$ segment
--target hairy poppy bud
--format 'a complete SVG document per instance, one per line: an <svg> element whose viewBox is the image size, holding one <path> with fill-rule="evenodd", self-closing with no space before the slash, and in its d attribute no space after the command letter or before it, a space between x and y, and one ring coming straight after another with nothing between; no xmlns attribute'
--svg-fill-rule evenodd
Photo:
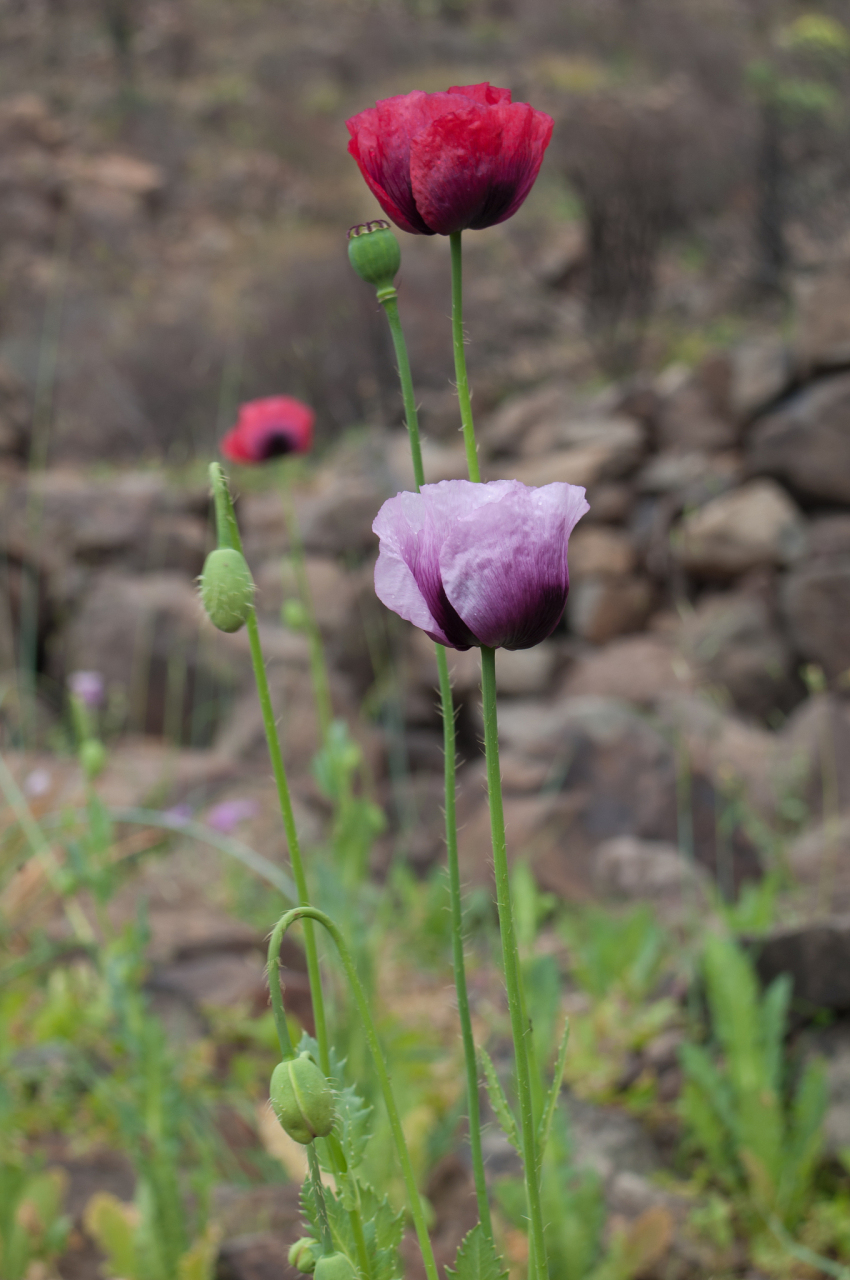
<svg viewBox="0 0 850 1280"><path fill-rule="evenodd" d="M353 1265L345 1254L338 1252L321 1257L317 1262L314 1273L315 1280L357 1280L357 1273Z"/></svg>
<svg viewBox="0 0 850 1280"><path fill-rule="evenodd" d="M106 763L107 755L105 746L98 739L88 738L81 744L79 752L79 759L84 773L89 780L96 778L102 771Z"/></svg>
<svg viewBox="0 0 850 1280"><path fill-rule="evenodd" d="M382 294L395 294L394 279L400 267L401 258L399 245L387 222L382 219L351 227L349 231L348 255L354 269L365 281L376 286L379 301L383 300Z"/></svg>
<svg viewBox="0 0 850 1280"><path fill-rule="evenodd" d="M320 1246L314 1238L304 1237L296 1241L290 1248L288 1254L289 1265L294 1266L299 1272L309 1274L313 1273L316 1266Z"/></svg>
<svg viewBox="0 0 850 1280"><path fill-rule="evenodd" d="M307 1053L279 1063L272 1075L270 1087L270 1098L273 1109L283 1129L298 1143L308 1145L317 1137L325 1137L331 1132L335 1117L333 1091L326 1077Z"/></svg>
<svg viewBox="0 0 850 1280"><path fill-rule="evenodd" d="M245 624L253 601L255 587L249 568L242 554L233 548L223 547L212 551L207 557L200 580L200 592L203 605L215 628L228 633L236 632Z"/></svg>

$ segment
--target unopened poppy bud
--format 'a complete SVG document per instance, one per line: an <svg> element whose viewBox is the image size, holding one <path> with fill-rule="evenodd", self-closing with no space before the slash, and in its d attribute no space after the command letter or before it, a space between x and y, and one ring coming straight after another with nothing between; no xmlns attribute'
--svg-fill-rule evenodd
<svg viewBox="0 0 850 1280"><path fill-rule="evenodd" d="M281 612L281 618L284 625L289 629L295 631L305 631L308 623L308 615L303 603L296 598L290 598L284 601Z"/></svg>
<svg viewBox="0 0 850 1280"><path fill-rule="evenodd" d="M308 1237L303 1237L296 1241L290 1248L288 1254L288 1263L301 1273L312 1274L315 1269L320 1247L315 1239Z"/></svg>
<svg viewBox="0 0 850 1280"><path fill-rule="evenodd" d="M233 548L224 547L212 551L207 557L200 580L200 592L203 605L212 623L217 629L229 633L238 631L245 623L253 603L255 587L249 568L242 554Z"/></svg>
<svg viewBox="0 0 850 1280"><path fill-rule="evenodd" d="M357 1273L352 1263L345 1254L337 1252L321 1257L317 1262L314 1273L315 1280L357 1280Z"/></svg>
<svg viewBox="0 0 850 1280"><path fill-rule="evenodd" d="M356 272L366 281L376 287L380 302L383 294L395 295L394 280L400 268L401 258L399 245L387 222L383 220L375 220L370 222L352 227L349 231L348 253L351 264Z"/></svg>
<svg viewBox="0 0 850 1280"><path fill-rule="evenodd" d="M307 1053L279 1063L272 1075L270 1087L271 1105L283 1129L298 1143L308 1145L317 1137L325 1137L331 1132L335 1117L333 1090L324 1074Z"/></svg>
<svg viewBox="0 0 850 1280"><path fill-rule="evenodd" d="M106 749L101 741L91 738L85 740L81 745L79 751L79 759L84 773L89 780L96 778L102 771L106 763Z"/></svg>

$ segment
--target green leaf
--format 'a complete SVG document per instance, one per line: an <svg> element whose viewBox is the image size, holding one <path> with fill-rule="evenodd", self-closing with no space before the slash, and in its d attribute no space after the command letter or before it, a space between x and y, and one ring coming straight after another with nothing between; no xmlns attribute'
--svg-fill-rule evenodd
<svg viewBox="0 0 850 1280"><path fill-rule="evenodd" d="M456 1270L446 1269L447 1275L462 1280L506 1280L508 1273L502 1261L496 1253L493 1244L479 1223L470 1231L461 1244L456 1259Z"/></svg>
<svg viewBox="0 0 850 1280"><path fill-rule="evenodd" d="M336 1101L336 1119L335 1130L343 1149L349 1171L353 1171L362 1163L370 1136L369 1125L372 1108L365 1103L353 1085L337 1092Z"/></svg>
<svg viewBox="0 0 850 1280"><path fill-rule="evenodd" d="M522 1154L521 1140L518 1126L490 1056L485 1049L479 1047L478 1052L480 1064L484 1072L487 1090L491 1105L507 1138L517 1151Z"/></svg>
<svg viewBox="0 0 850 1280"><path fill-rule="evenodd" d="M537 1138L539 1158L542 1161L548 1141L560 1091L562 1085L569 1039L570 1026L569 1018L566 1018L560 1044L553 1077L548 1091L539 1125Z"/></svg>

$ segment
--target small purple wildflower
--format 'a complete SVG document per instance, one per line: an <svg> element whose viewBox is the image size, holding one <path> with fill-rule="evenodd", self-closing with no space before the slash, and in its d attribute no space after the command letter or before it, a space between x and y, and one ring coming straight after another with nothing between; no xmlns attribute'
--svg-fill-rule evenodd
<svg viewBox="0 0 850 1280"><path fill-rule="evenodd" d="M35 798L44 795L52 788L52 775L46 768L36 768L27 775L23 782L23 791L29 796Z"/></svg>
<svg viewBox="0 0 850 1280"><path fill-rule="evenodd" d="M567 550L570 533L589 508L583 488L559 482L534 489L512 479L480 484L458 479L423 486L420 493L403 492L383 504L372 527L380 538L380 553L375 572L376 594L389 608L429 634L436 642L462 651L477 646L522 649L532 647L550 635L563 614L569 587Z"/></svg>
<svg viewBox="0 0 850 1280"><path fill-rule="evenodd" d="M191 821L193 814L192 807L187 803L179 803L163 811L162 816L175 826L181 826Z"/></svg>
<svg viewBox="0 0 850 1280"><path fill-rule="evenodd" d="M82 670L71 673L68 678L68 686L72 694L79 698L86 706L93 709L99 707L104 700L105 688L104 679L100 672Z"/></svg>
<svg viewBox="0 0 850 1280"><path fill-rule="evenodd" d="M260 808L258 804L254 799L243 798L221 802L210 809L206 816L206 825L224 835L231 834L240 823L255 816Z"/></svg>

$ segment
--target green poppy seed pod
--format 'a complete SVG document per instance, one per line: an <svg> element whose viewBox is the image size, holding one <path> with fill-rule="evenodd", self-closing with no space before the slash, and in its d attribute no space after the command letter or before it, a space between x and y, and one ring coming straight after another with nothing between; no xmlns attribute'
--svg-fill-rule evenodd
<svg viewBox="0 0 850 1280"><path fill-rule="evenodd" d="M279 1063L272 1075L270 1087L271 1105L282 1127L296 1142L307 1145L317 1137L325 1137L331 1132L335 1117L335 1108L332 1088L324 1074L307 1053Z"/></svg>
<svg viewBox="0 0 850 1280"><path fill-rule="evenodd" d="M375 286L381 301L382 295L395 296L394 280L401 263L400 247L387 222L383 220L375 220L370 222L352 227L349 231L348 252L351 264L360 277Z"/></svg>
<svg viewBox="0 0 850 1280"><path fill-rule="evenodd" d="M233 548L219 548L208 554L200 580L200 592L203 605L212 623L217 629L229 633L237 632L245 623L253 603L255 587L249 568L242 554Z"/></svg>
<svg viewBox="0 0 850 1280"><path fill-rule="evenodd" d="M281 611L281 618L284 626L293 631L303 631L307 629L309 619L306 610L302 601L296 598L290 598L284 601Z"/></svg>
<svg viewBox="0 0 850 1280"><path fill-rule="evenodd" d="M346 1255L336 1252L322 1257L317 1261L314 1273L315 1280L357 1280L357 1273L353 1265Z"/></svg>
<svg viewBox="0 0 850 1280"><path fill-rule="evenodd" d="M315 1269L320 1247L318 1241L309 1237L303 1237L296 1241L290 1248L288 1254L288 1263L300 1272L311 1275Z"/></svg>

